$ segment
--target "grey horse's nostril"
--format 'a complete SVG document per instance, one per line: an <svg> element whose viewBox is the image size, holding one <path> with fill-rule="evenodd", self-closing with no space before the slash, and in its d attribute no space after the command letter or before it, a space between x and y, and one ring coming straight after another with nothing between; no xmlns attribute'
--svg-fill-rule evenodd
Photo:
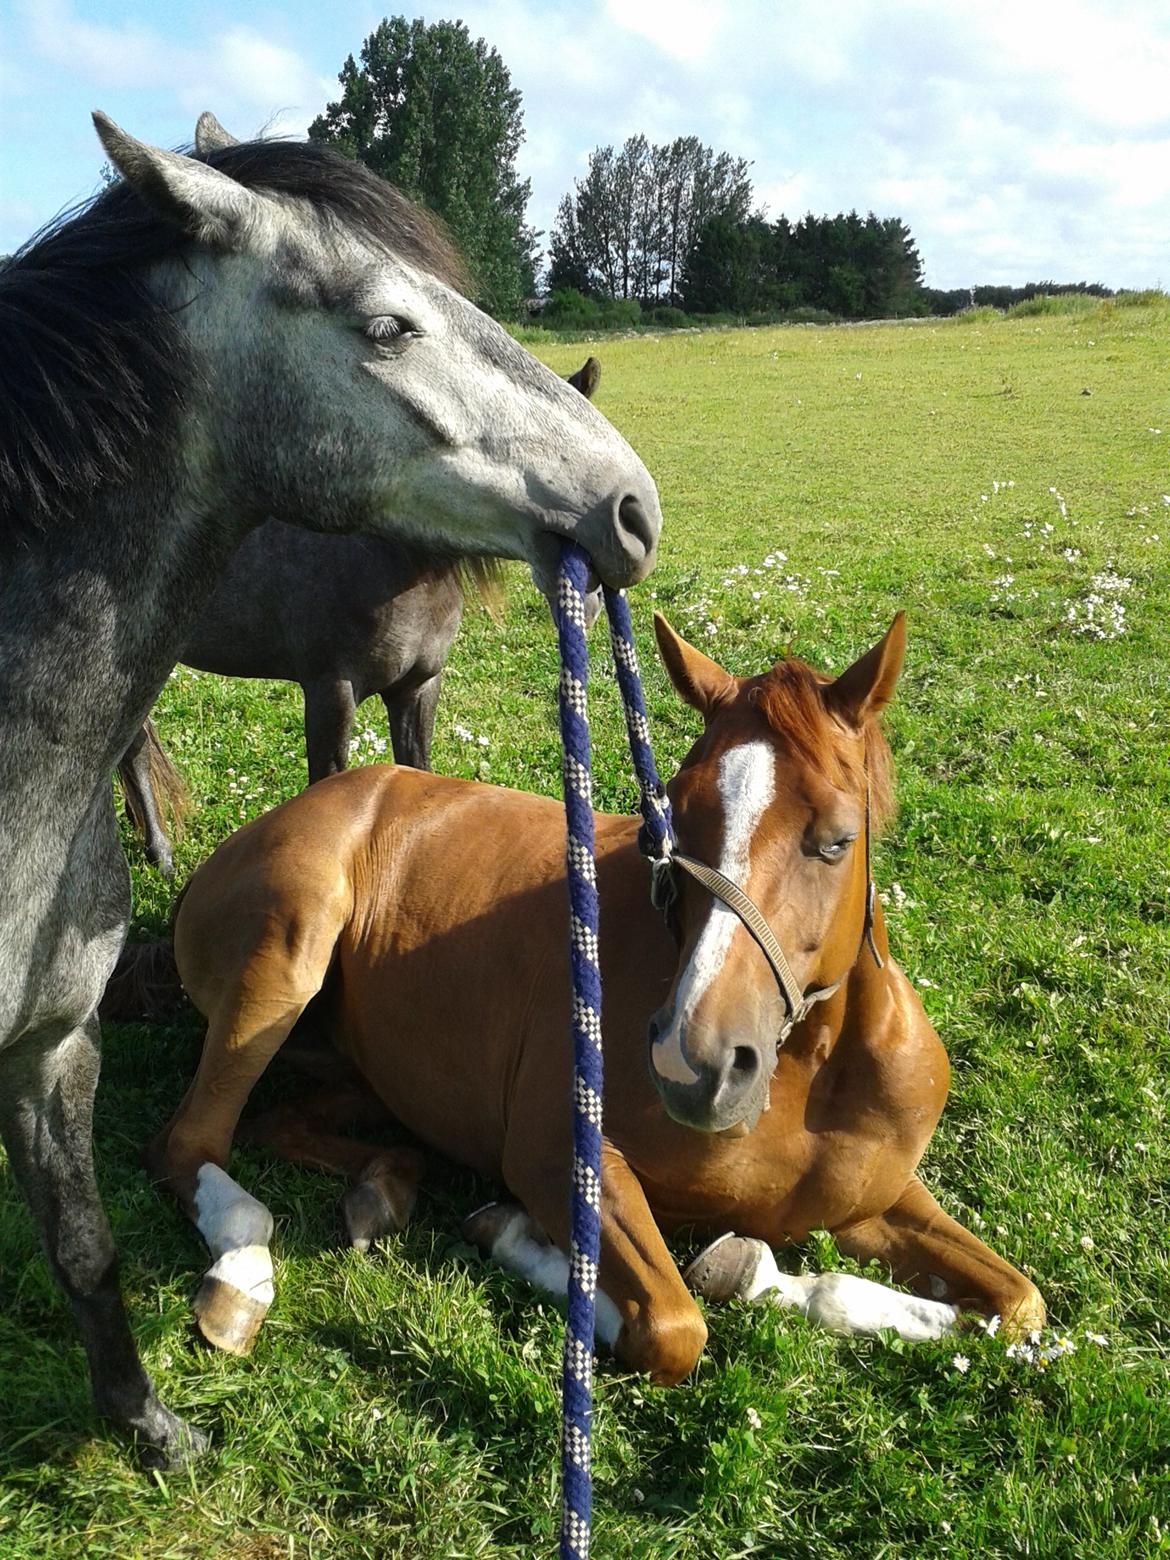
<svg viewBox="0 0 1170 1560"><path fill-rule="evenodd" d="M657 528L652 518L648 515L641 502L635 495L628 494L621 500L618 510L619 527L648 555L653 549L657 540Z"/></svg>

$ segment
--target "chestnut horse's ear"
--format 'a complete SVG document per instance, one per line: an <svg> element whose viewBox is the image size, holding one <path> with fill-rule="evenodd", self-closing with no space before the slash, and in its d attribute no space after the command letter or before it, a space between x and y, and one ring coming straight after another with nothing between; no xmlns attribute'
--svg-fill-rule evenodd
<svg viewBox="0 0 1170 1560"><path fill-rule="evenodd" d="M902 667L906 645L905 613L899 610L883 639L857 660L823 691L825 702L830 711L848 725L859 729L879 714L890 701Z"/></svg>
<svg viewBox="0 0 1170 1560"><path fill-rule="evenodd" d="M660 656L673 685L683 701L707 716L715 706L734 691L734 679L720 666L688 643L675 632L661 613L654 612L654 626Z"/></svg>

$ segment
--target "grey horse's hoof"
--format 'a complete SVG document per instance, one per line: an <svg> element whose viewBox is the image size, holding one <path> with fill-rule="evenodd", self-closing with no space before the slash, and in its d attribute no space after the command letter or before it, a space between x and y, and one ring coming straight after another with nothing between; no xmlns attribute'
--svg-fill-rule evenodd
<svg viewBox="0 0 1170 1560"><path fill-rule="evenodd" d="M148 1433L138 1433L139 1459L143 1468L149 1471L174 1472L182 1469L205 1455L211 1444L207 1434L172 1413L158 1402L152 1415L152 1423Z"/></svg>
<svg viewBox="0 0 1170 1560"><path fill-rule="evenodd" d="M222 1279L208 1276L203 1279L192 1305L198 1327L204 1338L214 1346L233 1355L246 1356L251 1352L257 1334L270 1308L270 1303L259 1300Z"/></svg>
<svg viewBox="0 0 1170 1560"><path fill-rule="evenodd" d="M754 1277L760 1261L760 1241L730 1233L718 1239L698 1254L684 1271L683 1278L689 1290L712 1302L723 1302L743 1295Z"/></svg>

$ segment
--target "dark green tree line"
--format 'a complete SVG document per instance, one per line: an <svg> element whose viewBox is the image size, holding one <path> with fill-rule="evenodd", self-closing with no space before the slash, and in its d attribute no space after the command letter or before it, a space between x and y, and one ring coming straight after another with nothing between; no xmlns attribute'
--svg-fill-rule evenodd
<svg viewBox="0 0 1170 1560"><path fill-rule="evenodd" d="M699 234L682 279L683 306L691 313L729 312L748 314L799 308L822 309L846 318L879 318L914 312L921 294L922 263L909 230L900 219L850 213L829 217L806 216L794 226L784 216L771 225L759 214L737 222L721 217L707 223Z"/></svg>

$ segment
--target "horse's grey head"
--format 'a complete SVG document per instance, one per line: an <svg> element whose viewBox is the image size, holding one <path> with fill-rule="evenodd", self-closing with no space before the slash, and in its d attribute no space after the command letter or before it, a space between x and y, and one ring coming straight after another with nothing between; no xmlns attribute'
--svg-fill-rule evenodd
<svg viewBox="0 0 1170 1560"><path fill-rule="evenodd" d="M362 166L314 145L267 142L236 144L209 117L201 122L200 157L166 152L133 139L101 114L94 118L107 155L138 194L191 241L181 259L159 276L214 400L188 432L189 454L233 505L309 524L411 537L457 551L527 559L546 592L553 588L561 537L581 542L603 580L615 586L636 582L652 569L661 521L656 489L643 464L604 416L459 294L452 251L431 218Z"/></svg>

